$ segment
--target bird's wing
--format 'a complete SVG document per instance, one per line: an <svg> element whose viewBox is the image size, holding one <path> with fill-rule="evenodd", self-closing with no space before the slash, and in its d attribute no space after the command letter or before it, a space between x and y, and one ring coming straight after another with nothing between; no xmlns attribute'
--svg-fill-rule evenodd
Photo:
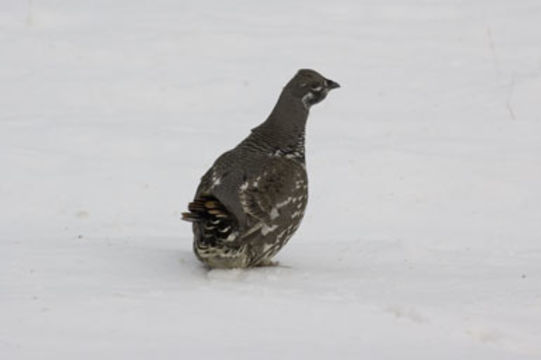
<svg viewBox="0 0 541 360"><path fill-rule="evenodd" d="M300 165L293 161L285 159L273 158L268 161L259 173L248 178L241 185L239 189L239 199L244 212L261 222L265 224L269 224L280 215L280 208L292 200L292 191L299 186L301 181L305 181L304 170Z"/></svg>
<svg viewBox="0 0 541 360"><path fill-rule="evenodd" d="M303 166L291 159L277 158L271 158L265 155L255 157L251 154L243 154L230 151L222 155L202 178L195 197L196 200L202 197L211 196L219 200L226 210L236 219L241 231L253 227L256 223L268 224L280 214L280 204L287 202L292 190L296 188L305 177L306 173ZM241 162L245 166L237 166Z"/></svg>

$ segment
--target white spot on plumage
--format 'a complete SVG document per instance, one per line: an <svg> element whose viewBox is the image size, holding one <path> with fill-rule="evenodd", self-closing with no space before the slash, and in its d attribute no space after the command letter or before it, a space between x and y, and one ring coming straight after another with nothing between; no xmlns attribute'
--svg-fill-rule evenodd
<svg viewBox="0 0 541 360"><path fill-rule="evenodd" d="M263 246L263 253L265 253L274 246L275 246L274 244L264 243Z"/></svg>
<svg viewBox="0 0 541 360"><path fill-rule="evenodd" d="M216 186L221 184L221 179L217 174L215 170L213 170L211 178L211 185L210 187L211 189L215 187Z"/></svg>
<svg viewBox="0 0 541 360"><path fill-rule="evenodd" d="M265 236L271 232L277 229L278 227L278 225L276 224L269 226L265 224L261 229L261 232L263 236Z"/></svg>
<svg viewBox="0 0 541 360"><path fill-rule="evenodd" d="M311 92L307 92L302 98L302 102L305 108L308 109L310 108L310 101L314 98L314 94Z"/></svg>
<svg viewBox="0 0 541 360"><path fill-rule="evenodd" d="M237 236L238 236L238 232L236 231L229 234L229 235L225 240L225 242L231 242L235 240L236 240Z"/></svg>
<svg viewBox="0 0 541 360"><path fill-rule="evenodd" d="M301 155L299 152L295 152L285 155L285 158L289 159L293 159L302 157L302 153Z"/></svg>
<svg viewBox="0 0 541 360"><path fill-rule="evenodd" d="M253 181L252 186L256 188L257 188L259 184L259 180L260 181L262 176L259 176Z"/></svg>
<svg viewBox="0 0 541 360"><path fill-rule="evenodd" d="M291 197L289 197L285 200L284 201L277 204L276 203L276 208L279 209L289 204L293 199L293 197L289 196Z"/></svg>
<svg viewBox="0 0 541 360"><path fill-rule="evenodd" d="M218 229L219 232L221 233L225 233L231 229L231 226L228 226L222 229Z"/></svg>
<svg viewBox="0 0 541 360"><path fill-rule="evenodd" d="M271 220L275 220L279 215L279 213L276 207L272 208L272 209L270 213L270 216Z"/></svg>

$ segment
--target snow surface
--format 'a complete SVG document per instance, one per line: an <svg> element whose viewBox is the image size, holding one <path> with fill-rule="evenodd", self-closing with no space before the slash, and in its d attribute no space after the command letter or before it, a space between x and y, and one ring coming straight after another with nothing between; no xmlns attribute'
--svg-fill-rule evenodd
<svg viewBox="0 0 541 360"><path fill-rule="evenodd" d="M507 1L411 0L315 1L270 1L0 0L0 297L0 359L206 359L541 359L541 2L537 0ZM268 115L284 83L302 67L313 67L343 86L312 110L307 132L307 154L311 196L304 224L277 258L282 266L249 270L206 271L192 255L190 225L179 220L201 176L218 154L233 146Z"/></svg>

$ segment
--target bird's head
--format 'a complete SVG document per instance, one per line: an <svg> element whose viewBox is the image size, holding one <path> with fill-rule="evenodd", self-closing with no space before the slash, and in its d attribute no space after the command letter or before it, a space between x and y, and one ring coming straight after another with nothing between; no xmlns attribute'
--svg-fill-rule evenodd
<svg viewBox="0 0 541 360"><path fill-rule="evenodd" d="M338 83L324 77L316 71L309 69L300 69L297 73L289 82L285 87L293 96L298 98L304 105L307 109L325 99L329 91L341 87Z"/></svg>

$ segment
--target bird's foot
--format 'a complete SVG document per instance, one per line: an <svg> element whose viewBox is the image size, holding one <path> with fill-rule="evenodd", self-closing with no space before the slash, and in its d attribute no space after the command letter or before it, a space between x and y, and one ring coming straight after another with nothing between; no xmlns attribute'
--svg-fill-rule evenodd
<svg viewBox="0 0 541 360"><path fill-rule="evenodd" d="M280 263L277 261L273 261L269 259L267 259L258 263L255 267L274 267L279 266Z"/></svg>

